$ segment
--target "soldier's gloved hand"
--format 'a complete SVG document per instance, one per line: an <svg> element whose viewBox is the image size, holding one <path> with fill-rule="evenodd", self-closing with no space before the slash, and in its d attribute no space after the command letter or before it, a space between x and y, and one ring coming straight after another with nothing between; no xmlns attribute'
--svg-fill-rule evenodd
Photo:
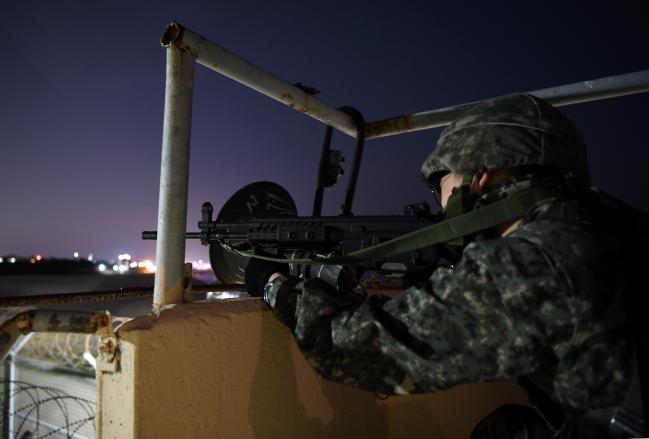
<svg viewBox="0 0 649 439"><path fill-rule="evenodd" d="M298 285L300 281L297 277L289 276L289 267L286 265L254 258L249 261L246 271L245 279L248 292L251 296L262 297L268 305L272 308L279 319L293 331L295 327L296 321L295 313L297 302L297 298L300 292Z"/></svg>
<svg viewBox="0 0 649 439"><path fill-rule="evenodd" d="M264 290L269 279L273 274L278 273L288 275L289 271L288 264L283 264L276 262L268 261L256 258L251 258L245 270L245 284L249 295L256 297L264 297Z"/></svg>

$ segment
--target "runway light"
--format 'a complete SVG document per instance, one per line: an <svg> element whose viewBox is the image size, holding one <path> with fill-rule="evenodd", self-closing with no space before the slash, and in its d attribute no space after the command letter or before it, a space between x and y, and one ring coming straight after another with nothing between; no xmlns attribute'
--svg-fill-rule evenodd
<svg viewBox="0 0 649 439"><path fill-rule="evenodd" d="M102 263L100 265L99 263L98 269L100 272L104 272L106 269L106 265Z"/></svg>
<svg viewBox="0 0 649 439"><path fill-rule="evenodd" d="M78 258L79 256L79 254L76 250L73 254L74 259L75 258Z"/></svg>
<svg viewBox="0 0 649 439"><path fill-rule="evenodd" d="M39 254L38 253L35 257L36 261L40 261L42 260L42 256Z"/></svg>

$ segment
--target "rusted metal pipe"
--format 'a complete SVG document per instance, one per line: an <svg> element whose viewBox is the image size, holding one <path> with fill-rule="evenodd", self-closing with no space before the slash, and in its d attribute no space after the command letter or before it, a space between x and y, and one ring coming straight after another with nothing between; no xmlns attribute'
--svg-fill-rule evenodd
<svg viewBox="0 0 649 439"><path fill-rule="evenodd" d="M167 27L161 39L162 47L179 47L191 53L199 64L224 75L286 105L306 114L351 136L356 137L356 127L351 117L345 113L325 103L299 88L262 69L251 62L227 50L176 22L172 22Z"/></svg>
<svg viewBox="0 0 649 439"><path fill-rule="evenodd" d="M182 302L184 292L185 236L187 209L189 163L191 120L195 58L192 54L171 44L167 49L166 83L160 183L156 255L157 266L154 284L154 309L158 309L162 306Z"/></svg>
<svg viewBox="0 0 649 439"><path fill-rule="evenodd" d="M640 93L649 91L649 69L632 73L613 76L527 92L544 99L556 106L562 106ZM382 137L445 126L449 124L465 110L479 101L433 110L404 115L367 123L366 128L366 135L367 139Z"/></svg>
<svg viewBox="0 0 649 439"><path fill-rule="evenodd" d="M21 308L13 312L13 316L0 324L0 362L4 360L14 347L21 335L26 335L33 332L59 332L82 333L95 333L101 336L108 334L113 334L111 314L106 311L89 312L77 311L42 310L37 309Z"/></svg>

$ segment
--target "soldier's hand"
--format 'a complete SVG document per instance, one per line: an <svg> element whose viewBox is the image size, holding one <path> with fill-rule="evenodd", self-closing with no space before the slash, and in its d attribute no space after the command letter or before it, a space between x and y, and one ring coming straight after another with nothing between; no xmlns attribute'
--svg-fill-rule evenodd
<svg viewBox="0 0 649 439"><path fill-rule="evenodd" d="M288 275L289 271L288 265L264 260L256 258L251 258L245 271L245 282L248 294L255 297L264 297L264 289L271 277L280 274L284 274Z"/></svg>

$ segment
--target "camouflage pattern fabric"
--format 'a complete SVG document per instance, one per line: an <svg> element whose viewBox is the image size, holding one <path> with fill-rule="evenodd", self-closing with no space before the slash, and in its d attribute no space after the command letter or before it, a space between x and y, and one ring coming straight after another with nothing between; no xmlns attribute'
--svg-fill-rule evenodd
<svg viewBox="0 0 649 439"><path fill-rule="evenodd" d="M579 183L585 187L590 185L586 148L581 135L573 122L550 104L539 98L526 94L513 94L484 101L470 108L444 130L441 134L436 148L423 164L421 168L422 177L426 180L440 173L449 171L469 175L474 172L531 165L553 167L574 175Z"/></svg>
<svg viewBox="0 0 649 439"><path fill-rule="evenodd" d="M587 218L580 217L581 208L577 201L556 199L539 206L527 215L515 231L504 238L482 237L467 246L459 263L453 268L438 268L424 284L407 289L395 298L340 293L320 280L274 282L266 298L272 304L282 320L290 326L303 353L315 369L328 379L383 394L405 394L438 391L463 383L492 381L524 376L533 382L570 415L576 416L588 410L616 406L624 398L629 382L629 346L623 335L619 288L625 272L610 268L610 261L623 261L622 249L603 240Z"/></svg>

